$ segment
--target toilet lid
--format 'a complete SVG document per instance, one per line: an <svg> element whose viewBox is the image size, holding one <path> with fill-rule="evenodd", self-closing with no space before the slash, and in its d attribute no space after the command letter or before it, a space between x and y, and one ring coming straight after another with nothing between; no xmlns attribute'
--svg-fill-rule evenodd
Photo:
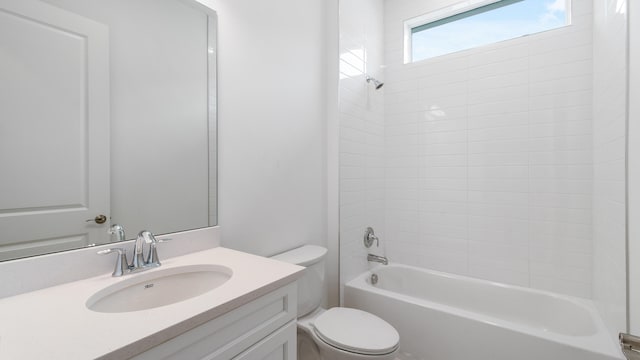
<svg viewBox="0 0 640 360"><path fill-rule="evenodd" d="M316 334L319 338L328 344L343 350L366 355L378 355L391 353L398 347L399 341L399 335L395 328L382 319L370 313L355 309L348 308L336 307L328 310L316 318L313 325Z"/></svg>

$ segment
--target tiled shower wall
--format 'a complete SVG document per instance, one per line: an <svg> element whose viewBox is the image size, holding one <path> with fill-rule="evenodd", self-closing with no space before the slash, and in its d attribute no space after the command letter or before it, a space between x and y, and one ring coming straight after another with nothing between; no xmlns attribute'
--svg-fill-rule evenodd
<svg viewBox="0 0 640 360"><path fill-rule="evenodd" d="M376 91L371 84L365 82L366 74L381 79L383 54L382 49L382 22L383 0L341 0L339 4L340 18L340 72L339 91L340 151L340 267L341 285L369 268L366 259L367 252L363 244L363 236L366 227L371 226L381 238L384 238L384 125L384 115L383 90Z"/></svg>
<svg viewBox="0 0 640 360"><path fill-rule="evenodd" d="M385 155L385 221L383 241L388 255L392 261L481 278L585 297L591 297L592 267L592 193L593 181L592 100L592 6L590 1L573 0L573 24L568 27L410 64L403 64L403 20L452 4L457 1L394 0L384 2L385 75L384 132L376 126L376 137L384 133ZM357 177L366 174L366 170L358 170ZM349 230L358 224L344 224Z"/></svg>
<svg viewBox="0 0 640 360"><path fill-rule="evenodd" d="M594 247L593 298L599 309L613 336L626 327L626 230L625 218L626 206L625 202L626 192L625 186L626 178L625 169L627 98L626 92L628 75L626 62L627 32L627 1L623 0L594 1L594 95L593 102L594 124L594 180L593 203L594 229Z"/></svg>

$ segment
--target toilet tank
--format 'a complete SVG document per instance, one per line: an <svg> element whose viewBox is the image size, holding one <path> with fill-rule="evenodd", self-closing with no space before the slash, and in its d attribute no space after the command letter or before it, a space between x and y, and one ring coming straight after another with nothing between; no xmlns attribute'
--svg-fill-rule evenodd
<svg viewBox="0 0 640 360"><path fill-rule="evenodd" d="M325 257L328 250L323 247L312 245L305 245L271 257L273 259L305 267L306 268L302 276L298 281L298 307L297 316L301 317L319 308L325 292Z"/></svg>

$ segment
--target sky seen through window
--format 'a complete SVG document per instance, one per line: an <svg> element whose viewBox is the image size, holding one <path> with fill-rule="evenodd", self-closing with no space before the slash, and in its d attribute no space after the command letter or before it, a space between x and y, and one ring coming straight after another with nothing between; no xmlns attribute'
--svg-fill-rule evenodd
<svg viewBox="0 0 640 360"><path fill-rule="evenodd" d="M425 25L413 28L411 36L412 46L412 61L417 61L459 51L561 27L568 25L568 16L566 6L567 0L503 0L496 4L452 16L456 19L450 22L445 19L432 23L436 26ZM482 12L483 8L490 10Z"/></svg>

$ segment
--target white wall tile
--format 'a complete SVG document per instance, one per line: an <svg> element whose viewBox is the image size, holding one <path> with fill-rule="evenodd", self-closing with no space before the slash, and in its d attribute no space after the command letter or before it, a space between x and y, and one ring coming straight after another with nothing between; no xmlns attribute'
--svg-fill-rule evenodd
<svg viewBox="0 0 640 360"><path fill-rule="evenodd" d="M529 67L529 59L526 55L515 59L501 59L489 63L478 65L470 64L469 75L469 79L472 80L480 79L504 74L517 73L527 70ZM474 56L470 58L476 58Z"/></svg>
<svg viewBox="0 0 640 360"><path fill-rule="evenodd" d="M595 132L591 107L593 100L591 2L574 2L572 26L410 64L402 64L402 20L449 5L453 0L431 2L396 0L385 2L385 119L385 224L389 254L429 268L514 284L536 287L590 298L592 246L593 172L594 154L592 137ZM620 162L610 163L600 176L615 180L610 173L620 174ZM603 126L602 131L612 138L616 135Z"/></svg>
<svg viewBox="0 0 640 360"><path fill-rule="evenodd" d="M529 137L530 130L529 126L523 125L516 126L507 126L484 128L478 128L469 130L468 142L489 141L493 143L496 141L502 140L525 139Z"/></svg>
<svg viewBox="0 0 640 360"><path fill-rule="evenodd" d="M519 127L519 128L506 131L502 134L498 133L499 137L494 135L497 139L491 140L486 138L481 141L477 141L469 142L468 147L469 154L481 154L504 153L509 153L526 152L530 149L529 140L527 137L522 138L522 132L523 128ZM475 134L474 138L478 138L482 136L491 135L491 132L483 131L479 132L475 132L475 130L469 130ZM505 136L504 133L509 134L509 132L516 134L520 133L521 134L511 137Z"/></svg>
<svg viewBox="0 0 640 360"><path fill-rule="evenodd" d="M594 170L593 201L593 265L592 273L593 281L592 291L593 297L614 340L617 333L626 329L626 287L625 181L626 177L622 164L625 160L626 132L626 83L628 75L626 69L627 23L627 0L601 2L594 9L594 54L593 65L594 69L593 86L593 166Z"/></svg>
<svg viewBox="0 0 640 360"><path fill-rule="evenodd" d="M496 166L519 165L528 165L529 159L529 154L525 152L515 153L478 153L480 154L471 153L471 146L470 151L468 162L469 166Z"/></svg>
<svg viewBox="0 0 640 360"><path fill-rule="evenodd" d="M544 137L541 137L529 139L528 146L531 151L542 151L565 150L587 150L592 149L592 135L579 135L577 136Z"/></svg>
<svg viewBox="0 0 640 360"><path fill-rule="evenodd" d="M590 105L585 105L581 106L564 108L546 109L530 111L530 115L529 117L531 124L542 123L559 123L569 121L579 121L592 119L592 111Z"/></svg>
<svg viewBox="0 0 640 360"><path fill-rule="evenodd" d="M367 269L366 250L362 244L362 237L367 226L373 226L378 236L384 239L385 195L385 169L384 104L383 93L389 86L377 91L365 81L367 74L384 81L380 68L383 62L382 45L382 1L349 0L340 2L340 76L339 91L340 149L340 242L341 252L340 267L341 285ZM413 172L416 179L418 169L417 150L417 122L410 116L402 115L391 119L397 120L397 130L388 131L397 135L394 141L390 140L390 149L396 147L398 151L391 151L391 164L399 170L398 177L401 181ZM396 102L395 109L400 114L405 114L404 104L411 101L409 91L417 87L417 82L408 81L408 85L395 86L396 90L389 96L389 100ZM418 196L406 190L404 195L394 194L407 199ZM410 158L407 154L416 155Z"/></svg>

